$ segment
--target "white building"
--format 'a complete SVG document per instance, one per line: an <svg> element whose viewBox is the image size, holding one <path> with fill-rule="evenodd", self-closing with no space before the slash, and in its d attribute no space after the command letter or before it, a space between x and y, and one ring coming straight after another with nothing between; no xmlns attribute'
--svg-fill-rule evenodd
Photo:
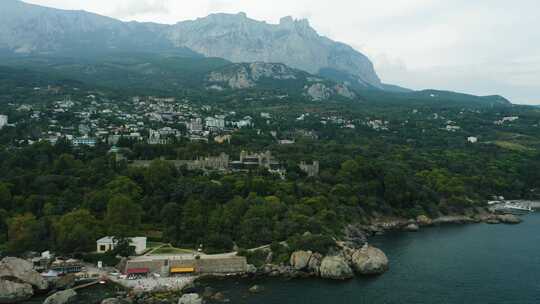
<svg viewBox="0 0 540 304"><path fill-rule="evenodd" d="M113 237L107 236L97 240L97 253L104 253L113 250L117 242ZM135 247L135 254L142 254L147 248L147 237L133 237L129 238L131 246Z"/></svg>
<svg viewBox="0 0 540 304"><path fill-rule="evenodd" d="M205 124L207 128L214 128L221 129L225 128L225 120L221 118L211 117L207 117L205 120Z"/></svg>
<svg viewBox="0 0 540 304"><path fill-rule="evenodd" d="M478 138L476 137L468 137L467 139L469 143L473 143L473 144L478 142Z"/></svg>
<svg viewBox="0 0 540 304"><path fill-rule="evenodd" d="M199 118L194 118L196 119L191 119L189 123L187 125L187 129L191 132L201 132L203 131L203 127L202 120Z"/></svg>
<svg viewBox="0 0 540 304"><path fill-rule="evenodd" d="M88 146L92 147L96 146L97 142L98 141L94 138L86 137L82 137L78 138L74 138L71 143L75 146Z"/></svg>
<svg viewBox="0 0 540 304"><path fill-rule="evenodd" d="M0 129L1 129L8 124L8 116L6 115L0 115Z"/></svg>

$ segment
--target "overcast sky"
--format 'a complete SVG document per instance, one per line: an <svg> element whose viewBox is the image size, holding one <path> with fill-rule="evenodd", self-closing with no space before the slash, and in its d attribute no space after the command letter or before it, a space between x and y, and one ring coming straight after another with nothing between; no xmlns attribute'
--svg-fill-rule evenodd
<svg viewBox="0 0 540 304"><path fill-rule="evenodd" d="M149 21L169 23L202 17L215 12L245 12L252 18L276 24L282 16L290 15L296 18L308 18L313 27L321 34L349 44L370 57L383 81L415 89L432 88L453 90L481 95L500 94L517 103L540 104L540 13L538 0L317 0L104 0L25 0L26 2L65 9L81 9L125 20Z"/></svg>

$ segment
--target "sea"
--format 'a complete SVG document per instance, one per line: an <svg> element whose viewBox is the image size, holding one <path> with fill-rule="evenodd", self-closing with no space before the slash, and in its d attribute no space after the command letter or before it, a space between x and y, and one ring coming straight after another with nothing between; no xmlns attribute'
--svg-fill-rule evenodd
<svg viewBox="0 0 540 304"><path fill-rule="evenodd" d="M209 283L211 287L225 294L230 303L247 304L336 304L340 303L393 304L411 303L418 304L459 304L470 303L509 304L540 303L540 213L524 216L524 223L517 225L491 225L485 224L453 225L427 228L415 233L393 233L371 239L371 243L385 252L390 262L390 270L381 276L373 277L361 277L345 282L335 282L316 279L304 279L286 280L280 279L242 280L226 280ZM255 284L262 286L265 290L259 294L250 294L248 289Z"/></svg>

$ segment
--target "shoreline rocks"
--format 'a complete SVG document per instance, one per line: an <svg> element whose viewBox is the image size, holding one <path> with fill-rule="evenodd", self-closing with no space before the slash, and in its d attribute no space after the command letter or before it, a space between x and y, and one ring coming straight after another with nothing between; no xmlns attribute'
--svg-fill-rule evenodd
<svg viewBox="0 0 540 304"><path fill-rule="evenodd" d="M322 260L320 268L320 276L325 279L344 280L350 279L354 277L353 271L349 265L342 256L327 256Z"/></svg>
<svg viewBox="0 0 540 304"><path fill-rule="evenodd" d="M194 293L188 293L190 294L185 294L178 300L178 304L202 304L203 302L203 300L198 294Z"/></svg>
<svg viewBox="0 0 540 304"><path fill-rule="evenodd" d="M351 263L355 272L364 275L377 275L381 274L385 272L389 269L389 262L387 257L383 251L379 249L372 246L366 246L359 250L354 251L351 257Z"/></svg>
<svg viewBox="0 0 540 304"><path fill-rule="evenodd" d="M434 219L433 222L434 225L455 224L466 224L478 222L472 218L468 216L463 216L459 215L457 216L444 216Z"/></svg>
<svg viewBox="0 0 540 304"><path fill-rule="evenodd" d="M31 263L22 259L11 257L6 257L0 261L0 303L17 303L31 298L35 292L43 292L47 290L49 286L47 281L38 273L34 271Z"/></svg>
<svg viewBox="0 0 540 304"><path fill-rule="evenodd" d="M253 294L260 293L264 291L264 288L262 286L258 285L253 285L255 286L250 287L248 291Z"/></svg>
<svg viewBox="0 0 540 304"><path fill-rule="evenodd" d="M34 294L33 289L31 285L26 283L19 283L6 280L0 280L0 303L3 304L13 303L25 301L31 298Z"/></svg>
<svg viewBox="0 0 540 304"><path fill-rule="evenodd" d="M32 285L33 288L40 291L46 291L49 287L48 283L38 272L34 271L31 263L25 260L13 257L6 257L0 261L0 278L7 280L14 281L14 280Z"/></svg>
<svg viewBox="0 0 540 304"><path fill-rule="evenodd" d="M76 298L77 294L73 289L68 289L66 290L57 292L47 298L46 299L43 303L44 304L66 304L70 303Z"/></svg>
<svg viewBox="0 0 540 304"><path fill-rule="evenodd" d="M413 223L412 223L408 225L404 228L404 231L409 232L417 232L421 229L420 228L417 224Z"/></svg>
<svg viewBox="0 0 540 304"><path fill-rule="evenodd" d="M294 269L299 270L303 270L307 269L308 266L312 256L312 252L310 251L296 251L291 254L290 260L290 264Z"/></svg>
<svg viewBox="0 0 540 304"><path fill-rule="evenodd" d="M423 227L432 226L433 224L433 220L427 216L425 215L421 215L416 218L416 222L419 227Z"/></svg>

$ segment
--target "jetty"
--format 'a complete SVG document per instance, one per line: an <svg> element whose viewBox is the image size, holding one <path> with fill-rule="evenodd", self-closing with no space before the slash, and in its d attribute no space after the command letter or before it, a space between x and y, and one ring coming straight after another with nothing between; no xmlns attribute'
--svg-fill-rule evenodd
<svg viewBox="0 0 540 304"><path fill-rule="evenodd" d="M489 208L492 212L506 213L517 214L525 214L529 213L534 212L535 209L540 209L540 201L516 200L500 200L496 201L492 201L488 202Z"/></svg>

